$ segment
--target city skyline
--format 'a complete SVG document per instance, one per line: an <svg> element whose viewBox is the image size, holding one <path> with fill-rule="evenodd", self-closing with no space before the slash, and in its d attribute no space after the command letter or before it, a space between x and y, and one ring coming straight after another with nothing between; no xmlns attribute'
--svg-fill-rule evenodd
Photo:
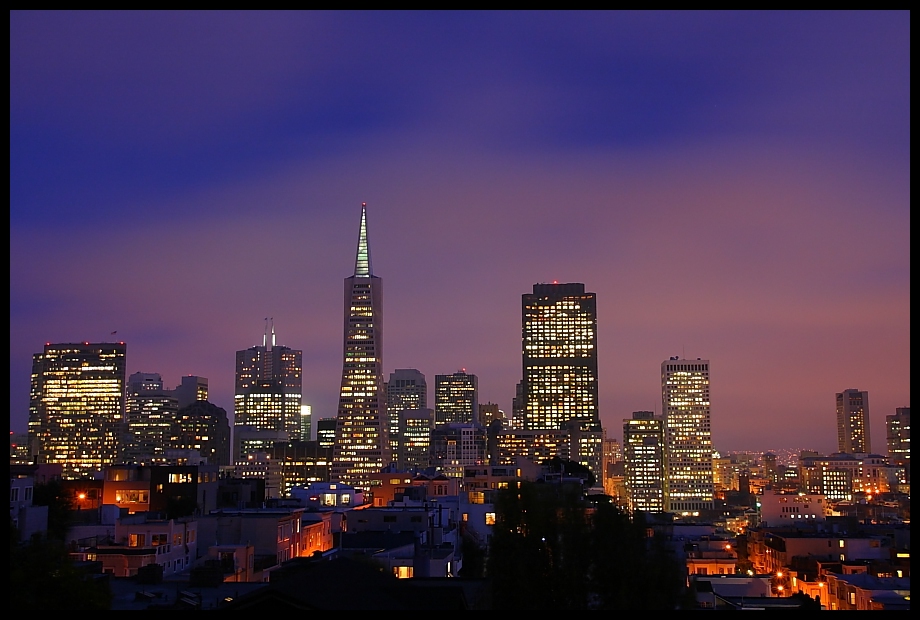
<svg viewBox="0 0 920 620"><path fill-rule="evenodd" d="M283 326L284 343L303 352L303 399L317 419L335 416L341 377L341 282L353 260L355 208L367 201L377 270L387 279L385 376L399 368L415 368L430 378L462 368L479 377L480 402L496 402L508 415L520 373L520 296L537 283L582 282L597 295L599 417L615 437L632 411L660 410L660 363L672 356L712 361L712 439L717 451L806 446L826 453L836 450L835 394L852 387L870 392L873 447L880 452L886 416L910 404L909 13L402 13L197 14L12 12L11 17L11 430L26 431L31 357L46 343L126 341L126 373L159 373L170 387L189 374L208 378L212 403L233 411L233 355L268 315ZM781 404L763 397L767 389L783 393ZM772 421L752 433L753 421Z"/></svg>

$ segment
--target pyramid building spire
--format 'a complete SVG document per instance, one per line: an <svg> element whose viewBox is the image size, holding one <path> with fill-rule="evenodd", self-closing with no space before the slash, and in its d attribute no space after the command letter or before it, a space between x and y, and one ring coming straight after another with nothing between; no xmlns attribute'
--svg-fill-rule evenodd
<svg viewBox="0 0 920 620"><path fill-rule="evenodd" d="M362 203L362 207L359 236L357 249L354 275L357 277L369 277L373 276L370 253L367 236L366 207L366 203Z"/></svg>
<svg viewBox="0 0 920 620"><path fill-rule="evenodd" d="M367 239L366 204L362 203L361 223L354 275L344 278L344 316L343 369L339 405L336 418L336 431L330 475L331 481L364 488L373 483L371 474L378 473L391 463L389 432L384 386L382 352L382 279L372 273Z"/></svg>

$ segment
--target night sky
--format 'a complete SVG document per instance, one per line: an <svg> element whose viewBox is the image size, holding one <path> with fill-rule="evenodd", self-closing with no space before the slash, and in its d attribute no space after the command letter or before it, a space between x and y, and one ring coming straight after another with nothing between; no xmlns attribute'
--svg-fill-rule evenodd
<svg viewBox="0 0 920 620"><path fill-rule="evenodd" d="M367 202L373 268L384 284L384 367L421 369L433 398L434 376L464 369L479 376L480 402L497 402L508 414L521 371L521 296L539 282L582 282L597 295L601 420L615 438L633 410L660 410L660 363L674 355L711 360L712 432L717 450L793 448L836 450L835 393L851 387L869 391L874 452L885 452L884 416L910 404L910 12L681 13L323 12L272 13L10 12L10 425L16 432L26 429L31 358L47 342L124 340L128 372L159 372L171 388L187 373L209 377L212 401L231 412L235 351L261 343L265 317L273 317L279 344L304 350L304 399L318 417L335 416L342 363L343 279L353 272L361 202Z"/></svg>

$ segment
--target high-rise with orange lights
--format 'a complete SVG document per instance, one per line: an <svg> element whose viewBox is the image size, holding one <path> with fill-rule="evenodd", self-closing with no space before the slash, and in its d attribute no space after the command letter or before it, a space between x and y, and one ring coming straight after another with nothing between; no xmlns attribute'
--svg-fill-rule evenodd
<svg viewBox="0 0 920 620"><path fill-rule="evenodd" d="M31 447L37 463L62 464L64 478L87 478L118 461L125 418L126 344L120 343L83 343L45 344L43 352L34 355L31 383L29 433Z"/></svg>
<svg viewBox="0 0 920 620"><path fill-rule="evenodd" d="M354 274L345 279L344 337L343 368L331 476L332 480L360 487L370 484L369 474L377 473L391 462L382 357L382 280L373 274L367 231L367 215L366 204L362 204L360 227Z"/></svg>

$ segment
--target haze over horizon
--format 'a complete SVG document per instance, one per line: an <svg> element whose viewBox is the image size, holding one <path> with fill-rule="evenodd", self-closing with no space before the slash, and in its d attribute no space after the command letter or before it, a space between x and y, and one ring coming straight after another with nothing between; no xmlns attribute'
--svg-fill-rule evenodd
<svg viewBox="0 0 920 620"><path fill-rule="evenodd" d="M521 296L539 282L580 282L597 295L601 421L615 438L633 410L661 410L660 365L672 355L711 360L712 434L717 451L806 448L835 451L834 394L850 387L869 391L873 451L885 452L884 416L910 404L910 12L12 12L10 18L11 430L26 431L31 358L47 342L124 340L129 372L159 372L170 387L188 373L209 378L212 402L233 413L234 352L261 343L264 317L273 317L279 344L303 350L304 398L317 418L335 416L342 365L343 279L353 271L361 202L367 202L372 266L384 285L384 368L418 368L429 379L464 368L479 376L480 402L497 402L508 415L521 370Z"/></svg>

